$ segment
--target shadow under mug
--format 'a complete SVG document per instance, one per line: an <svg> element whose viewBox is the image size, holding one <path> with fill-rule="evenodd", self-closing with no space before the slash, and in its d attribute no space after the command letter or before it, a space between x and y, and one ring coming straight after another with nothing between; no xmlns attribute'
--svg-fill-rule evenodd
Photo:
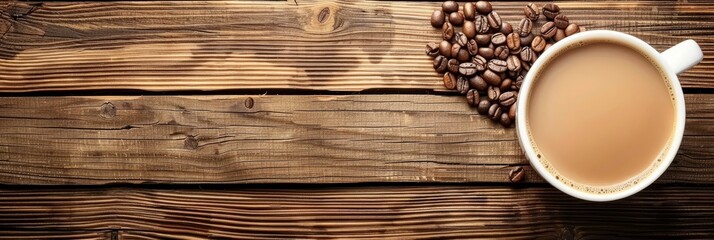
<svg viewBox="0 0 714 240"><path fill-rule="evenodd" d="M520 90L517 108L516 128L520 144L526 156L535 170L549 183L563 192L574 197L591 201L612 201L630 196L642 190L655 181L667 168L674 158L678 150L684 133L685 115L685 107L684 96L677 75L699 63L703 57L703 52L694 40L686 40L661 53L657 51L647 43L633 36L620 32L605 30L593 30L575 34L556 43L541 55L529 71ZM548 171L541 161L533 145L533 140L529 132L527 112L530 92L534 85L538 84L534 79L539 71L555 58L559 56L561 51L566 51L571 45L587 42L597 42L605 41L618 43L636 50L650 58L652 63L662 70L674 94L675 110L675 126L671 140L665 151L659 164L648 174L635 184L631 186L618 191L606 193L595 193L577 189L561 181Z"/></svg>

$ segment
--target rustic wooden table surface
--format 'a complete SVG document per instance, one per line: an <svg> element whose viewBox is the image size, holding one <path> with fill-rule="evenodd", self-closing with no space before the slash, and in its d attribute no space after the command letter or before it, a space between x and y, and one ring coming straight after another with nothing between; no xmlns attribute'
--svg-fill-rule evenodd
<svg viewBox="0 0 714 240"><path fill-rule="evenodd" d="M0 239L64 238L68 239L339 238L411 239L416 238L576 239L714 239L714 13L714 1L559 2L570 19L590 29L611 29L633 34L661 50L690 37L698 41L704 52L704 61L681 75L687 106L687 124L680 152L669 169L656 183L631 198L607 203L589 203L569 197L544 182L530 167L519 148L514 129L505 129L474 113L459 95L446 91L423 51L424 43L439 40L438 30L431 29L427 17L441 3L396 1L216 1L20 2L0 3L0 223ZM509 23L520 19L525 2L495 2L494 6ZM509 170L519 166L526 169L526 182L512 185L507 178Z"/></svg>

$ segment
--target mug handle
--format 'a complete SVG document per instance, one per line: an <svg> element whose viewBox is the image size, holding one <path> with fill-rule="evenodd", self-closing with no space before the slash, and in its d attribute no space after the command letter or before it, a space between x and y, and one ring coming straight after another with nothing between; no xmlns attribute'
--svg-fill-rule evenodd
<svg viewBox="0 0 714 240"><path fill-rule="evenodd" d="M666 63L671 70L678 74L692 67L698 63L703 59L703 53L701 49L697 43L694 40L690 39L682 42L666 50L661 53L662 58Z"/></svg>

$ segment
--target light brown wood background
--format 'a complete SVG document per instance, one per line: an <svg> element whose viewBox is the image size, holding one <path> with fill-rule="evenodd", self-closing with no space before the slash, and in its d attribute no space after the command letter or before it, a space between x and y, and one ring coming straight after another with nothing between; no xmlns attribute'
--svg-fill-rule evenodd
<svg viewBox="0 0 714 240"><path fill-rule="evenodd" d="M427 42L439 40L438 30L431 29L427 17L440 3L422 1L228 1L0 2L0 185L0 239L44 238L89 239L360 238L385 239L446 238L534 239L714 239L712 201L714 172L714 51L714 2L696 1L560 2L563 14L589 29L612 29L636 35L661 50L688 38L696 39L704 51L704 61L680 76L687 100L687 123L682 147L672 166L654 185L634 197L611 203L589 203L571 198L546 184L529 166L521 152L513 129L505 129L476 114L461 97L443 88L422 48ZM515 24L526 2L496 2L493 7L508 21ZM513 167L526 168L526 183L511 184L506 177ZM324 22L317 19L319 12L329 12ZM248 97L254 101L252 108L245 107Z"/></svg>

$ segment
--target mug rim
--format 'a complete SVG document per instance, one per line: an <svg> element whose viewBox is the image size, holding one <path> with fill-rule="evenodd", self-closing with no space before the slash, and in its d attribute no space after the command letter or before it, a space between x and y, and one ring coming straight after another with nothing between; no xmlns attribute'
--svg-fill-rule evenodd
<svg viewBox="0 0 714 240"><path fill-rule="evenodd" d="M683 91L675 72L668 66L659 52L647 43L640 39L625 33L607 30L593 30L575 34L556 43L541 55L531 68L525 79L519 93L519 98L517 105L516 129L519 142L531 165L546 181L561 191L569 195L580 199L592 201L611 201L621 199L632 195L642 190L651 184L662 175L672 162L680 146L683 136L686 116ZM572 45L582 41L592 41L594 40L604 40L620 42L629 47L636 49L650 57L652 63L657 65L666 76L666 81L671 88L675 98L675 126L668 149L662 156L662 161L657 167L653 168L651 173L632 186L620 191L602 194L588 192L579 190L564 183L554 177L543 165L538 158L533 146L527 125L526 108L535 76L550 59L557 57L557 53Z"/></svg>

